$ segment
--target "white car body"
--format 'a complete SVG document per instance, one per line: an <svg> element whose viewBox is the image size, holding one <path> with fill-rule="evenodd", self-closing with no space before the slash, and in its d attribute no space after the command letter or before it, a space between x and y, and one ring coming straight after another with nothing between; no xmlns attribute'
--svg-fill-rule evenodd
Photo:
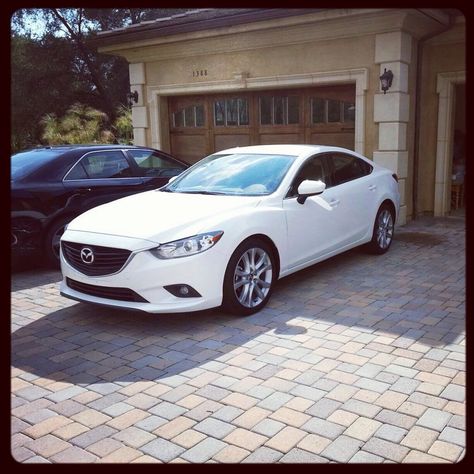
<svg viewBox="0 0 474 474"><path fill-rule="evenodd" d="M349 150L334 147L303 145L267 145L224 150L215 154L249 153L297 155L275 192L259 196L241 196L170 193L154 190L123 198L91 209L73 220L63 235L61 241L88 246L97 246L131 250L132 254L122 269L114 274L94 276L86 275L72 266L61 252L61 266L63 277L60 290L62 295L81 301L154 313L169 313L200 310L221 306L223 299L223 282L228 262L238 245L251 236L264 236L278 252L278 279L354 247L371 241L378 209L386 201L391 202L398 217L400 202L398 186L392 172ZM308 197L303 205L294 197L288 199L286 195L293 178L304 162L315 154L338 152L354 156L370 164L373 168L370 174L324 190L322 194ZM224 231L221 239L207 251L179 258L161 259L149 252L161 244L212 231ZM68 286L66 278L82 284L100 287L131 289L147 302L121 300L88 294ZM176 297L163 287L169 285L187 284L202 296L190 298Z"/></svg>

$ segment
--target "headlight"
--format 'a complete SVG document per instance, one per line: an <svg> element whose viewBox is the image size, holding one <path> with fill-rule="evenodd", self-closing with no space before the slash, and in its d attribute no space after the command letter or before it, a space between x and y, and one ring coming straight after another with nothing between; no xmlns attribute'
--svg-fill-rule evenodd
<svg viewBox="0 0 474 474"><path fill-rule="evenodd" d="M156 257L162 259L178 258L192 255L206 251L217 243L223 235L224 231L215 231L213 232L203 233L194 236L179 240L163 244L149 251Z"/></svg>

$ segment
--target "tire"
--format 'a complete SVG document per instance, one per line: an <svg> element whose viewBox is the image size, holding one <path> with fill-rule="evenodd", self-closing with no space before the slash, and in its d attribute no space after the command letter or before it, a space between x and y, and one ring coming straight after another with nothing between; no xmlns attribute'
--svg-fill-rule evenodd
<svg viewBox="0 0 474 474"><path fill-rule="evenodd" d="M372 240L369 242L368 247L369 252L375 254L383 254L388 251L393 240L394 232L394 221L395 217L392 208L387 204L383 204L378 211L375 220L373 230Z"/></svg>
<svg viewBox="0 0 474 474"><path fill-rule="evenodd" d="M59 250L59 240L64 231L65 226L74 218L70 216L66 216L58 219L51 224L46 233L43 246L44 254L44 258L45 264L49 267L59 269L60 265Z"/></svg>
<svg viewBox="0 0 474 474"><path fill-rule="evenodd" d="M225 274L223 288L223 306L226 311L242 316L248 316L261 310L267 303L271 295L276 279L275 271L276 267L275 260L271 247L262 240L252 238L240 244L230 258Z"/></svg>

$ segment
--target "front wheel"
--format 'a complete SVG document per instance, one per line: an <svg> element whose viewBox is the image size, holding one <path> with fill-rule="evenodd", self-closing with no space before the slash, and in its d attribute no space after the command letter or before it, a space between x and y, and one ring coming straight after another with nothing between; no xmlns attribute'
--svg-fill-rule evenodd
<svg viewBox="0 0 474 474"><path fill-rule="evenodd" d="M275 271L276 267L272 249L263 241L255 239L249 239L238 246L230 258L224 278L223 295L223 305L225 309L235 314L245 316L253 314L261 310L267 303L271 295L276 277Z"/></svg>
<svg viewBox="0 0 474 474"><path fill-rule="evenodd" d="M387 252L392 242L394 234L394 213L388 205L384 204L379 209L374 224L372 239L368 246L368 248L371 253L380 254Z"/></svg>
<svg viewBox="0 0 474 474"><path fill-rule="evenodd" d="M51 225L46 234L44 242L44 258L45 262L49 267L56 268L60 268L60 239L65 230L66 225L73 219L70 217L64 217L57 220Z"/></svg>

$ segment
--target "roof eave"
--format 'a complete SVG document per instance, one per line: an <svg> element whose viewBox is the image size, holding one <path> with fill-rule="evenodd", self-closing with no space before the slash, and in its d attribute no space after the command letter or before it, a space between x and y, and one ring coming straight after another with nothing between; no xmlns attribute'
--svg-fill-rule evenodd
<svg viewBox="0 0 474 474"><path fill-rule="evenodd" d="M190 18L186 22L183 17L178 21L172 21L172 16L169 22L153 22L136 25L121 29L101 32L95 37L89 41L90 46L99 47L111 46L117 44L153 39L154 38L223 27L287 17L318 12L326 9L303 9L244 9L240 12L227 15L218 16L213 18L195 19Z"/></svg>

